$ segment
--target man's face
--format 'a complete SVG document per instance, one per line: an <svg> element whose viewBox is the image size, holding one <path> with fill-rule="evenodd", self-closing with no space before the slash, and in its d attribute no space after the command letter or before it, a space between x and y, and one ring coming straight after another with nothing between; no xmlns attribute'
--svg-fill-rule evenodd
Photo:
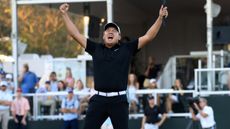
<svg viewBox="0 0 230 129"><path fill-rule="evenodd" d="M153 82L149 84L149 88L152 89L156 89L157 87L157 83L155 82Z"/></svg>
<svg viewBox="0 0 230 129"><path fill-rule="evenodd" d="M1 86L0 88L2 91L6 91L7 87L6 89L6 86Z"/></svg>
<svg viewBox="0 0 230 129"><path fill-rule="evenodd" d="M22 69L23 74L24 73L28 71L27 70L24 66Z"/></svg>
<svg viewBox="0 0 230 129"><path fill-rule="evenodd" d="M49 92L50 88L50 84L45 84L45 87Z"/></svg>
<svg viewBox="0 0 230 129"><path fill-rule="evenodd" d="M74 94L72 93L68 93L68 98L71 99L73 98Z"/></svg>
<svg viewBox="0 0 230 129"><path fill-rule="evenodd" d="M117 43L118 43L121 38L120 33L113 27L108 27L104 32L103 37L104 43L108 46L110 47L111 45L111 47L115 45Z"/></svg>
<svg viewBox="0 0 230 129"><path fill-rule="evenodd" d="M0 79L4 79L5 75L4 77L4 74L0 74Z"/></svg>
<svg viewBox="0 0 230 129"><path fill-rule="evenodd" d="M56 76L57 75L53 74L51 75L50 76L50 80L55 81L56 80Z"/></svg>

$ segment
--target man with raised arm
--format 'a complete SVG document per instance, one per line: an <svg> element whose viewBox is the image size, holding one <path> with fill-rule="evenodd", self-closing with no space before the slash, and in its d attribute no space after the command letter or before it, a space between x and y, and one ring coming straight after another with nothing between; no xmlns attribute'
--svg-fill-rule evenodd
<svg viewBox="0 0 230 129"><path fill-rule="evenodd" d="M130 62L133 56L144 46L152 41L156 36L161 26L163 19L168 16L167 7L160 6L159 16L154 24L150 28L145 35L140 37L135 40L125 43L120 42L121 38L121 33L120 29L118 25L114 23L108 23L104 26L103 39L103 43L97 43L85 37L81 34L77 28L73 23L67 13L69 8L69 4L62 4L60 7L61 14L64 20L68 33L93 57L94 71L95 95L91 97L85 120L85 124L84 129L99 129L105 120L110 116L114 129L128 129L128 105L126 94L128 76L129 66Z"/></svg>

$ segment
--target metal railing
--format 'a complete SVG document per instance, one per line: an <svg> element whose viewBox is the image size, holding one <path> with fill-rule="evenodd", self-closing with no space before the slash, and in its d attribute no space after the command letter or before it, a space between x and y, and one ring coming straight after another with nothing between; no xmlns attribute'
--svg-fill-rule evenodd
<svg viewBox="0 0 230 129"><path fill-rule="evenodd" d="M195 91L223 91L228 89L224 89L224 87L229 86L228 81L230 81L230 68L213 68L211 69L204 68L200 69L195 69ZM229 88L228 90L230 90Z"/></svg>
<svg viewBox="0 0 230 129"><path fill-rule="evenodd" d="M41 93L27 94L23 94L23 96L28 97L32 97L33 99L33 108L30 110L33 110L33 114L31 114L31 118L34 120L43 119L52 119L50 120L58 119L62 119L63 117L61 113L60 113L53 115L44 115L38 114L38 110L40 110L40 107L38 107L38 99L39 97L52 96L56 97L59 96L67 96L67 92L49 92L47 93ZM197 91L193 90L187 90L175 91L171 89L160 89L152 90L147 89L143 90L137 90L136 93L138 95L151 94L155 96L156 99L158 94L170 94L177 93L192 94L194 98L196 94L194 93ZM170 117L187 117L191 115L188 113L171 113L167 115ZM76 96L80 96L85 95L83 96L90 95L92 96L95 93L91 92L92 93L88 92L89 93L83 92L74 92L75 97ZM130 114L129 117L132 118L136 118L143 117L143 113L137 113L135 114ZM81 118L83 118L86 116L82 115L81 114ZM157 99L154 100L157 101Z"/></svg>
<svg viewBox="0 0 230 129"><path fill-rule="evenodd" d="M157 95L168 94L184 93L185 94L192 94L193 97L199 96L216 95L230 95L230 91L205 91L187 90L183 90L177 91L170 89L159 89L153 90L145 89L143 90L137 90L136 93L138 95L151 94L155 96L156 99L157 97ZM30 117L34 120L43 119L51 119L49 120L61 119L63 118L62 114L50 115L40 115L38 114L38 110L40 110L38 106L38 97L51 96L67 96L67 92L51 92L47 93L44 93L26 94L22 95L28 97L33 97L33 113ZM182 113L167 113L168 117L191 117L190 113L186 112ZM135 114L131 114L130 113L129 118L138 118L143 117L143 113L136 113ZM93 95L93 92L89 93L83 92L74 92L75 97L76 96L87 95ZM81 118L84 118L85 116L86 115L81 115ZM154 100L157 101L157 99Z"/></svg>

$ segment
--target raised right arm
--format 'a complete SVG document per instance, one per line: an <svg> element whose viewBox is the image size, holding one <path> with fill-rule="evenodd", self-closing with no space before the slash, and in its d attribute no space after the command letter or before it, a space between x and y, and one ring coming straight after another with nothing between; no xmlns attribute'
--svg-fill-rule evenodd
<svg viewBox="0 0 230 129"><path fill-rule="evenodd" d="M86 41L87 41L86 37L81 34L80 33L76 26L74 24L71 20L67 12L68 12L69 6L69 5L65 3L66 4L62 4L59 9L60 9L60 11L62 15L64 22L68 32L74 39L76 41L84 48L86 48Z"/></svg>

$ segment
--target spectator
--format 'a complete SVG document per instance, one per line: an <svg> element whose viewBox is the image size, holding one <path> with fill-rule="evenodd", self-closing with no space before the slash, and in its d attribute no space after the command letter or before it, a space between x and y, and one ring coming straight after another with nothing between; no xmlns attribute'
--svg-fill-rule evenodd
<svg viewBox="0 0 230 129"><path fill-rule="evenodd" d="M178 113L185 112L185 110L183 102L184 97L184 93L175 93L173 94L169 94L166 99L166 108L167 112L171 113L174 112ZM183 90L183 86L180 79L176 79L174 83L174 86L172 86L172 89L178 91L179 91Z"/></svg>
<svg viewBox="0 0 230 129"><path fill-rule="evenodd" d="M138 105L139 101L138 103L138 98L136 94L136 89L137 91L139 87L139 83L137 81L136 75L134 74L129 74L128 81L128 90L127 88L128 92L128 100L130 104L129 108L129 112L132 113L137 113L138 109Z"/></svg>
<svg viewBox="0 0 230 129"><path fill-rule="evenodd" d="M39 108L38 113L38 115L41 115L41 106L50 106L50 110L49 113L50 115L54 115L55 110L56 106L55 96L40 96L38 99L38 110ZM51 92L51 89L50 82L48 81L45 82L45 87L39 87L36 93L40 93L45 94Z"/></svg>
<svg viewBox="0 0 230 129"><path fill-rule="evenodd" d="M8 85L7 89L9 93L13 94L14 92L14 86L12 74L7 74L6 77L7 85Z"/></svg>
<svg viewBox="0 0 230 129"><path fill-rule="evenodd" d="M154 78L158 79L158 74L160 70L160 66L155 64L155 58L154 58L150 56L149 58L148 56L148 63L145 73L144 72L145 77L151 79L149 78Z"/></svg>
<svg viewBox="0 0 230 129"><path fill-rule="evenodd" d="M90 95L79 95L78 97L80 101L80 114L86 114L86 109L87 111L89 101ZM82 81L79 79L78 81L77 79L76 86L75 92L76 91L83 93L90 93L90 89L89 88L85 88Z"/></svg>
<svg viewBox="0 0 230 129"><path fill-rule="evenodd" d="M59 82L58 80L58 92L62 92L65 93L66 91L66 87L64 81L60 80ZM63 95L59 95L57 98L56 102L57 106L57 109L60 109L61 107L62 100L67 96Z"/></svg>
<svg viewBox="0 0 230 129"><path fill-rule="evenodd" d="M199 112L198 113L196 116L193 109L191 108L190 107L190 111L192 115L192 119L195 120L200 120L200 121L202 128L203 129L216 129L216 123L214 119L214 113L212 107L208 106L207 101L205 98L200 98L199 101L199 107L195 102L194 105L195 109Z"/></svg>
<svg viewBox="0 0 230 129"><path fill-rule="evenodd" d="M13 100L11 109L13 118L16 125L16 129L26 129L27 123L27 114L30 109L29 103L27 99L26 98L22 96L22 89L19 88L17 89L16 98Z"/></svg>
<svg viewBox="0 0 230 129"><path fill-rule="evenodd" d="M67 90L66 89L66 87L64 81L60 80L59 82L58 80L58 90L59 92Z"/></svg>
<svg viewBox="0 0 230 129"><path fill-rule="evenodd" d="M73 88L74 86L75 81L72 74L71 68L67 67L66 70L65 85L66 83L67 87L69 87Z"/></svg>
<svg viewBox="0 0 230 129"><path fill-rule="evenodd" d="M157 80L153 78L149 80L149 84L148 89L157 89L158 88L157 85Z"/></svg>
<svg viewBox="0 0 230 129"><path fill-rule="evenodd" d="M65 114L63 116L64 122L64 128L62 129L78 129L78 114L77 114L79 106L79 102L74 98L73 89L69 89L68 91L68 95L67 98L63 99L61 107L61 112Z"/></svg>
<svg viewBox="0 0 230 129"><path fill-rule="evenodd" d="M1 81L0 84L1 91L0 92L0 120L2 125L2 129L6 129L8 128L9 112L9 108L11 104L12 99L12 95L8 92L7 91L7 82L5 81Z"/></svg>
<svg viewBox="0 0 230 129"><path fill-rule="evenodd" d="M21 83L22 93L34 93L35 91L35 86L37 85L38 81L36 74L30 71L29 72L29 68L28 64L24 64L23 66L22 73L19 78L19 82Z"/></svg>
<svg viewBox="0 0 230 129"><path fill-rule="evenodd" d="M0 73L0 82L5 80L5 73L1 68Z"/></svg>
<svg viewBox="0 0 230 129"><path fill-rule="evenodd" d="M57 92L58 90L58 84L56 72L51 72L49 79L51 88L51 92Z"/></svg>
<svg viewBox="0 0 230 129"><path fill-rule="evenodd" d="M82 80L78 79L76 82L76 84L74 88L75 91L82 91L87 89L85 88L83 83Z"/></svg>
<svg viewBox="0 0 230 129"><path fill-rule="evenodd" d="M153 78L149 79L149 80L145 82L145 87L150 90L152 90L157 89L158 85L157 87L157 80L154 78ZM142 99L142 103L144 110L146 107L147 105L148 107L148 100L147 99L149 95L143 95ZM160 99L161 101L160 96L162 95L158 94L157 94L154 92L151 94L150 95L157 97L157 103L160 107Z"/></svg>
<svg viewBox="0 0 230 129"><path fill-rule="evenodd" d="M155 105L155 101L153 96L149 96L148 99L148 106L145 110L144 112L144 116L142 120L142 122L141 129L157 129L162 125L166 118L166 114L163 113L157 105ZM163 114L162 118L159 118L159 114Z"/></svg>

